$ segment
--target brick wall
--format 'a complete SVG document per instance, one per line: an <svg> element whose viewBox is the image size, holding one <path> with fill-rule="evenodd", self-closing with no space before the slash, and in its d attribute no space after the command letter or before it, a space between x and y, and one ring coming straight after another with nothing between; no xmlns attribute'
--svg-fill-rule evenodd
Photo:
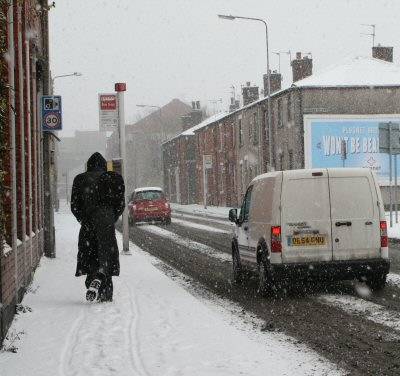
<svg viewBox="0 0 400 376"><path fill-rule="evenodd" d="M37 62L42 59L41 50L43 36L40 17L44 14L36 11L37 0L18 1L14 1L12 12L15 22L8 22L7 34L9 43L13 43L15 50L15 70L12 64L12 59L8 61L8 75L13 70L15 74L15 86L9 90L15 93L15 105L13 110L10 96L8 100L9 114L6 125L5 136L0 140L6 148L7 152L2 166L5 170L5 195L1 206L5 215L5 233L0 234L0 238L6 241L0 249L0 347L15 313L15 305L20 302L30 283L34 272L43 253L44 241L43 217L44 215L41 194L43 192L42 165L40 156L42 148L41 139L41 132L36 109L40 77L36 73ZM12 202L13 197L17 199L17 215L14 220L18 241L12 234L13 217ZM15 149L11 144L12 119L15 115ZM12 176L11 159L16 159L16 175ZM38 36L33 36L26 30L38 30ZM16 191L12 186L13 180L16 181ZM11 41L11 29L15 34Z"/></svg>

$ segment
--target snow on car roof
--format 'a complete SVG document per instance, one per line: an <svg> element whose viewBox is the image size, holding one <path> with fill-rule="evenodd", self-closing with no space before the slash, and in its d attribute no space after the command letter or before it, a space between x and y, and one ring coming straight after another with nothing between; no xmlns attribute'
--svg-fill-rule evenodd
<svg viewBox="0 0 400 376"><path fill-rule="evenodd" d="M163 189L159 187L139 187L141 188L137 188L133 191L136 193L138 192L149 191L161 191L162 193Z"/></svg>

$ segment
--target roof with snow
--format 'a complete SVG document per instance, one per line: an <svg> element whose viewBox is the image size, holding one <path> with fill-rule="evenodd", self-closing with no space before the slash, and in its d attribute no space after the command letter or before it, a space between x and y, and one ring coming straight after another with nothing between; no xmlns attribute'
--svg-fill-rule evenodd
<svg viewBox="0 0 400 376"><path fill-rule="evenodd" d="M338 64L328 67L323 71L296 82L292 85L298 87L348 87L371 86L400 86L400 66L396 64L378 59L369 57L355 57L357 58L348 59Z"/></svg>
<svg viewBox="0 0 400 376"><path fill-rule="evenodd" d="M349 58L335 65L329 66L325 70L298 81L271 94L272 98L292 88L308 88L313 87L317 88L342 87L356 87L377 86L400 87L400 65L370 57L357 57L353 58ZM213 115L197 125L181 133L172 139L165 141L166 143L181 136L189 136L194 135L196 131L210 124L218 121L229 115L242 111L268 99L266 97L262 97L257 100L246 105L232 112L224 112Z"/></svg>
<svg viewBox="0 0 400 376"><path fill-rule="evenodd" d="M199 130L204 127L205 127L210 124L222 119L228 115L230 113L226 112L222 112L213 115L207 118L200 123L186 130L174 137L169 139L162 144L164 144L169 142L182 136L193 136L195 133L195 131Z"/></svg>

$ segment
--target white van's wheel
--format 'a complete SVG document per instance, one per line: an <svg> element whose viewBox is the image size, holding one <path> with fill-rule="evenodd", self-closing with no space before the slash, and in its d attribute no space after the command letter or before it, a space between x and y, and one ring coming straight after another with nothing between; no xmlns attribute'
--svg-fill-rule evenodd
<svg viewBox="0 0 400 376"><path fill-rule="evenodd" d="M258 288L258 293L262 296L266 296L270 294L272 290L272 280L270 272L268 265L268 261L266 258L266 254L267 253L263 252L260 257L260 259L258 263L258 275L259 279Z"/></svg>
<svg viewBox="0 0 400 376"><path fill-rule="evenodd" d="M232 259L233 275L233 279L234 283L239 284L242 282L243 278L242 268L239 255L238 248L236 242L232 242Z"/></svg>
<svg viewBox="0 0 400 376"><path fill-rule="evenodd" d="M381 274L368 278L366 282L369 287L374 291L378 291L383 289L385 287L386 283L386 279L387 275L385 274Z"/></svg>

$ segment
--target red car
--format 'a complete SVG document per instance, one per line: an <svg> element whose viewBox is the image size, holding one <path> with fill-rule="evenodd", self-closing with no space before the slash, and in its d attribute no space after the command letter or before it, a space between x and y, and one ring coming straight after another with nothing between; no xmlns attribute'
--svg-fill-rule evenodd
<svg viewBox="0 0 400 376"><path fill-rule="evenodd" d="M133 226L136 222L153 221L160 221L168 225L171 223L171 210L170 205L165 196L162 189L157 187L144 187L135 189L128 204L129 216L129 223Z"/></svg>

